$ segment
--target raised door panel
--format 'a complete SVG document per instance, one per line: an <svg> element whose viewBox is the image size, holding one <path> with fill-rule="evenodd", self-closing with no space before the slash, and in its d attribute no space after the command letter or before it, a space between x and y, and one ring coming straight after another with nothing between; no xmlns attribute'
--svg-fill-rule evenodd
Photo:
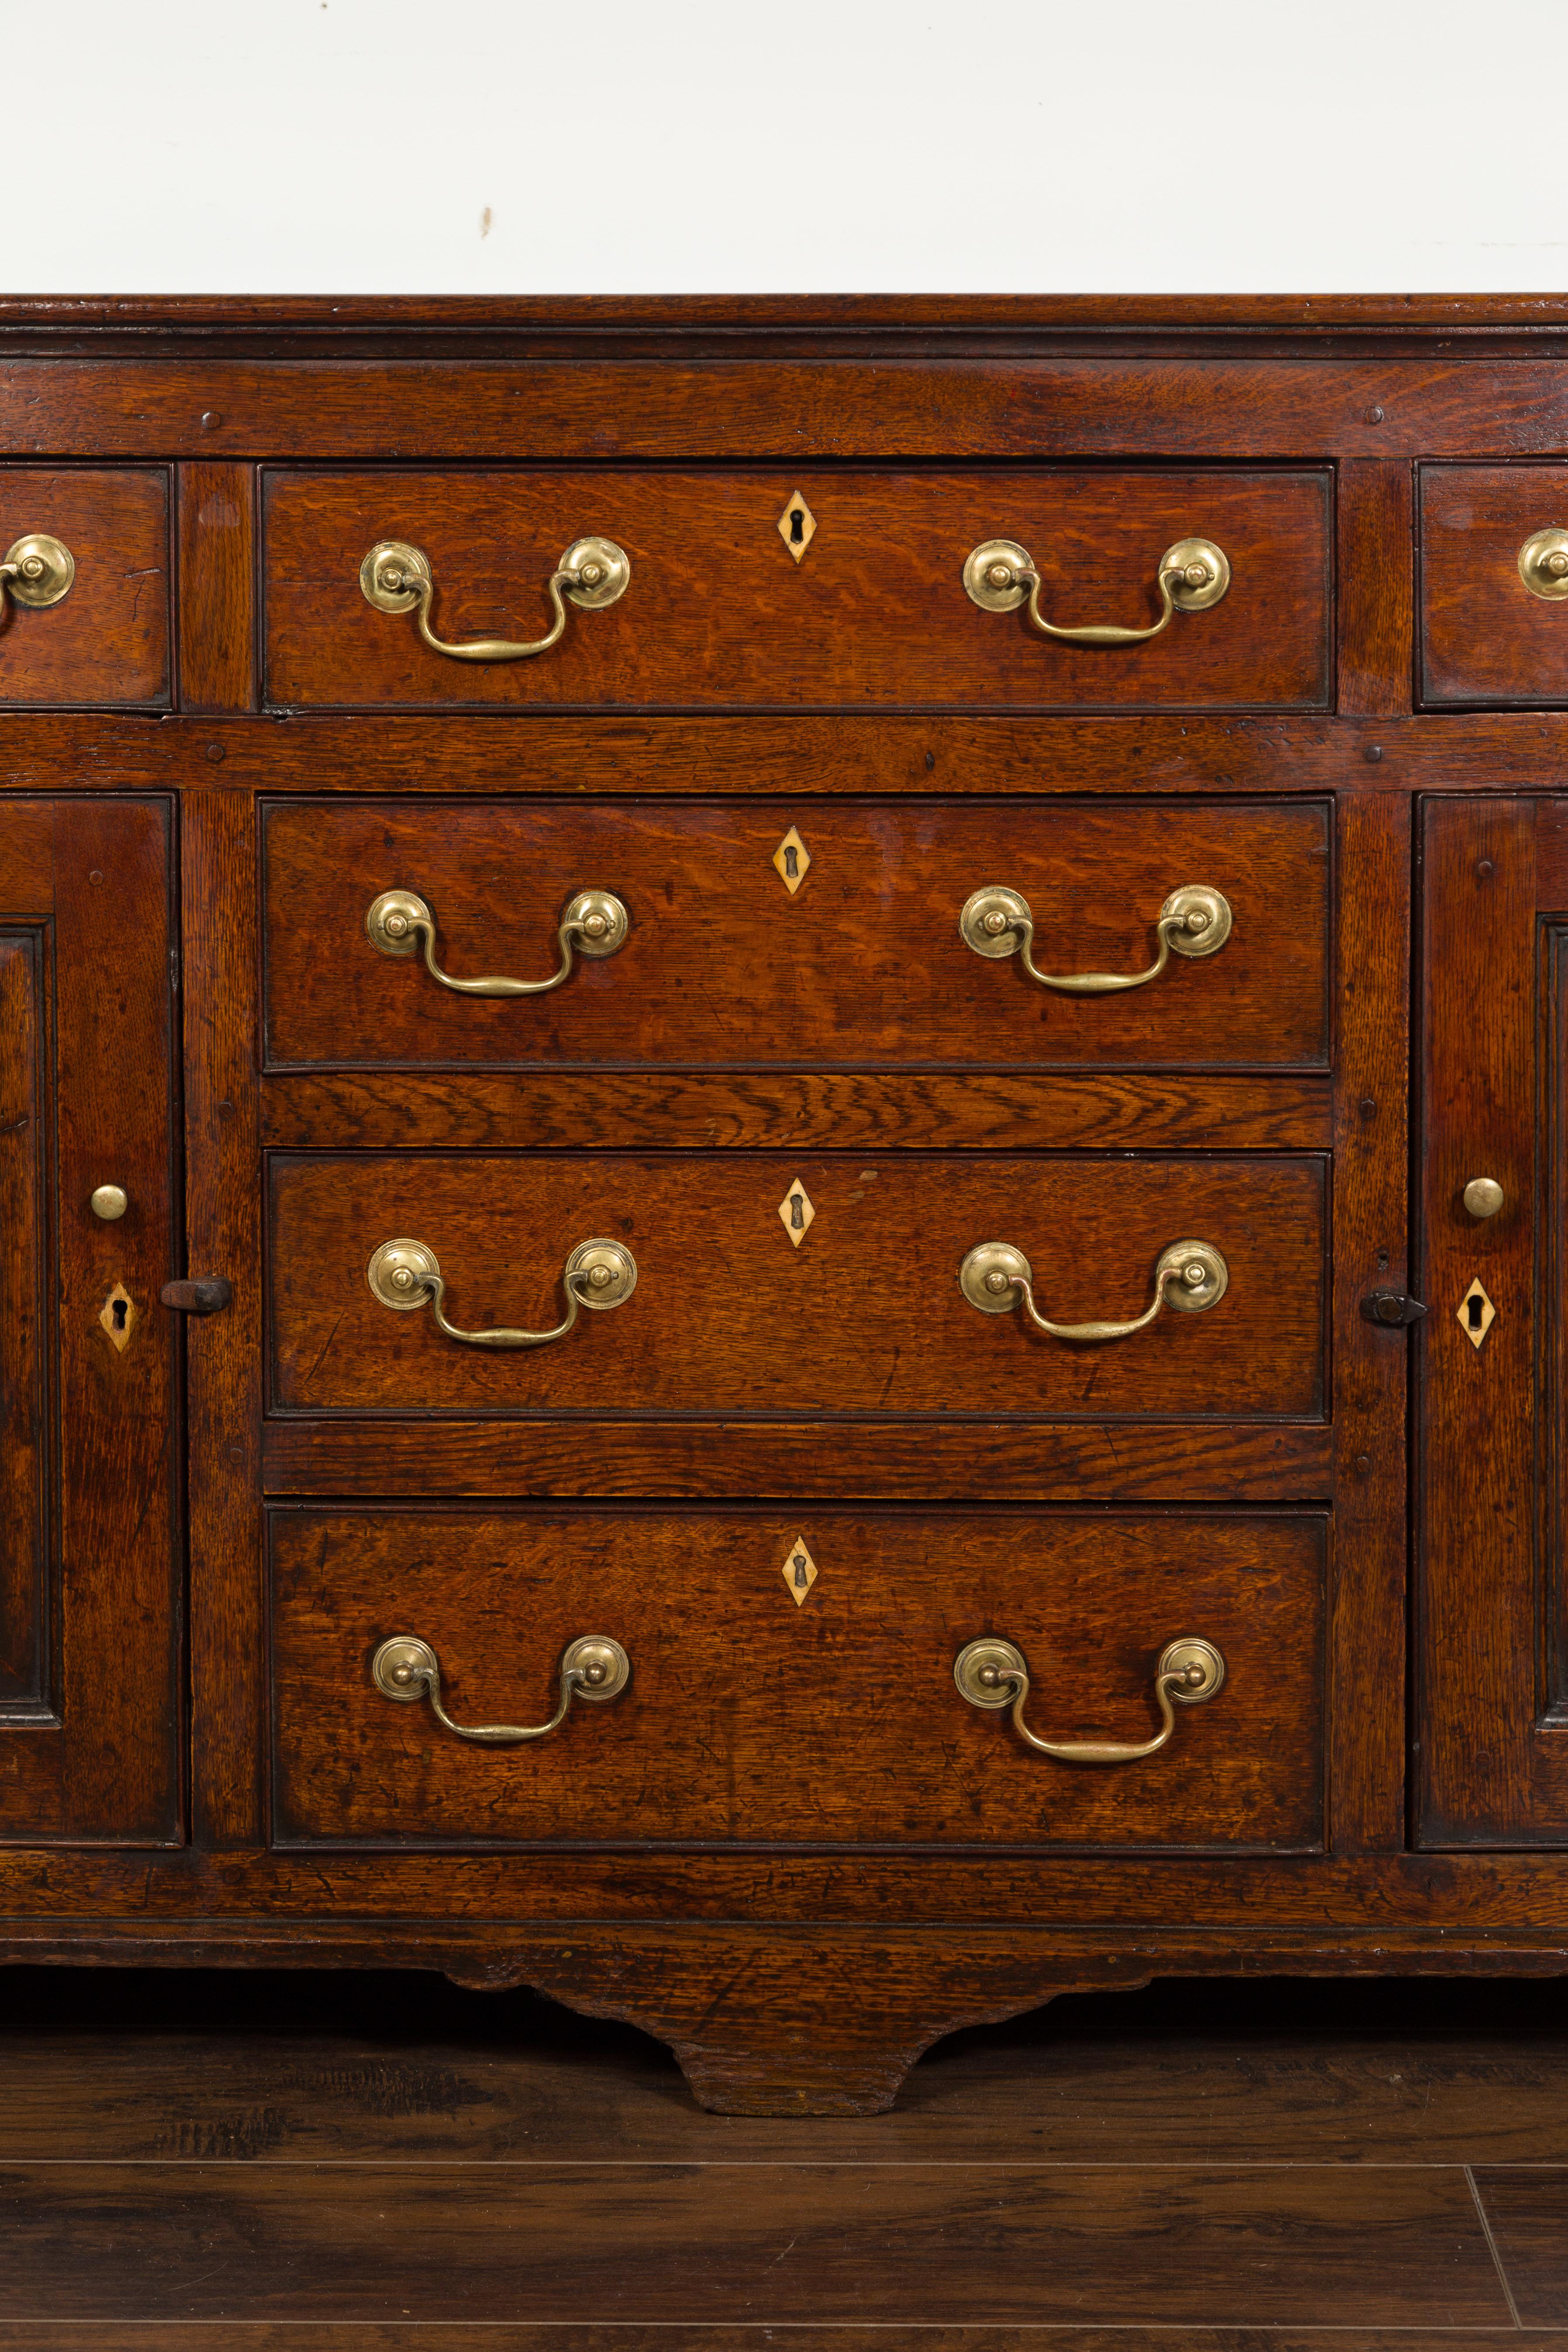
<svg viewBox="0 0 1568 2352"><path fill-rule="evenodd" d="M1568 1843L1568 1570L1565 1566L1564 1409L1568 1406L1568 799L1431 800L1425 807L1420 1295L1430 1309L1420 1336L1419 1790L1418 1835L1426 1844ZM1485 1179L1500 1191L1500 1205L1466 1190Z"/></svg>
<svg viewBox="0 0 1568 2352"><path fill-rule="evenodd" d="M174 1334L157 1296L175 1264L170 940L174 828L168 803L88 797L0 802L0 1838L21 1844L54 1839L155 1843L174 1839L179 1829L178 1398ZM126 1213L104 1220L90 1206L97 1187L122 1188Z"/></svg>

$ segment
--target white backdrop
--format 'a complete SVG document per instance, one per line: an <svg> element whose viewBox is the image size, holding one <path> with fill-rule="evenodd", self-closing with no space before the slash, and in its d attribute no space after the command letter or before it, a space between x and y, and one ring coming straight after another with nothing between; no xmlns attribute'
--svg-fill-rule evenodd
<svg viewBox="0 0 1568 2352"><path fill-rule="evenodd" d="M630 291L1559 290L1568 279L1568 0L0 0L0 89L7 162L0 216L0 291L626 292Z"/></svg>

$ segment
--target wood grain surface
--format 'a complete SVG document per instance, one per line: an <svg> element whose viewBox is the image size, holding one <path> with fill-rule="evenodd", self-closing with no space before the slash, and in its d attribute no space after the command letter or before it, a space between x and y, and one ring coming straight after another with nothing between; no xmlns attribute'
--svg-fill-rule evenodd
<svg viewBox="0 0 1568 2352"><path fill-rule="evenodd" d="M1557 1006L1541 1000L1539 915L1552 908L1552 884L1536 870L1537 801L1432 801L1425 810L1422 1292L1433 1309L1420 1344L1422 1432L1420 1675L1422 1716L1420 1841L1430 1843L1494 1840L1559 1843L1568 1830L1568 1733L1544 1718L1555 1591L1538 1568L1537 1545L1548 1524L1537 1428L1537 1226L1561 1181L1541 1162L1557 1126L1543 1065ZM1478 1350L1458 1318L1462 1299L1479 1277L1498 1315ZM1478 1174L1501 1182L1506 1204L1496 1217L1474 1220L1461 1203L1464 1185ZM1545 1301L1554 1326L1562 1307Z"/></svg>
<svg viewBox="0 0 1568 2352"><path fill-rule="evenodd" d="M0 2315L155 2319L436 2319L449 2311L453 2269L461 2271L468 2322L594 2316L625 2323L856 2321L872 2300L883 2324L1023 2325L1046 2309L1084 2322L1142 2318L1155 2304L1168 2324L1225 2317L1252 2325L1321 2323L1353 2305L1365 2325L1507 2325L1509 2306L1463 2173L1322 2168L1245 2174L1227 2169L1061 2171L912 2165L848 2168L809 2164L750 2168L731 2178L723 2200L681 2168L539 2165L487 2179L482 2202L465 2170L433 2167L225 2166L13 2168L0 2175L8 2252ZM73 2252L112 2200L115 2258L87 2272Z"/></svg>
<svg viewBox="0 0 1568 2352"><path fill-rule="evenodd" d="M985 1158L885 1154L873 1168L840 1156L521 1154L272 1156L268 1215L272 1410L396 1412L907 1412L978 1417L1312 1417L1323 1409L1324 1164L1314 1157ZM561 1319L561 1272L574 1245L601 1234L624 1243L638 1264L638 1287L623 1307L583 1315L564 1341L521 1352L465 1347L444 1337L426 1310L388 1310L368 1288L365 1265L381 1242L410 1234L434 1249L447 1286L444 1310L458 1328L511 1322L543 1330ZM1041 1311L1058 1320L1137 1318L1148 1307L1160 1251L1183 1237L1211 1241L1227 1258L1230 1286L1216 1305L1197 1315L1167 1310L1130 1339L1085 1348L1030 1331L1018 1313L981 1314L960 1293L957 1270L968 1249L988 1240L1014 1241L1037 1268ZM798 1248L778 1211L799 1184L816 1212Z"/></svg>
<svg viewBox="0 0 1568 2352"><path fill-rule="evenodd" d="M263 483L266 698L271 706L497 708L563 705L1128 708L1323 708L1330 699L1331 554L1327 473L872 472L541 471L321 473L268 468ZM631 558L631 583L614 608L571 614L563 640L542 657L493 666L447 660L420 643L412 617L378 614L360 592L360 562L374 543L397 540L424 549L437 586L432 625L441 638L538 638L551 620L543 583L584 534L609 537ZM1159 619L1158 564L1169 545L1196 534L1217 541L1233 565L1229 594L1207 614L1182 615L1149 644L1095 648L1046 640L1016 614L982 613L962 587L963 561L978 543L1001 537L1023 543L1048 584L1046 616L1062 625L1110 623L1141 629ZM805 497L818 528L798 565L775 527L794 492Z"/></svg>
<svg viewBox="0 0 1568 2352"><path fill-rule="evenodd" d="M49 803L12 797L0 803L0 866L12 920L26 921L31 947L4 966L7 1013L5 1287L8 1513L6 1600L17 1641L16 1703L0 1729L0 1834L10 1840L117 1839L153 1845L175 1834L179 1821L180 1457L174 1333L155 1301L171 1266L175 1199L169 963L174 815L167 800L103 797ZM102 1223L88 1206L94 1187L118 1181L131 1202L123 1219ZM128 1346L117 1350L99 1320L117 1284L127 1300Z"/></svg>
<svg viewBox="0 0 1568 2352"><path fill-rule="evenodd" d="M42 531L63 541L76 560L75 580L64 600L48 608L26 610L7 600L0 619L0 704L163 706L170 695L170 614L169 477L166 467L119 471L78 467L57 468L0 466L0 552L23 535Z"/></svg>
<svg viewBox="0 0 1568 2352"><path fill-rule="evenodd" d="M257 688L256 469L233 463L191 463L177 467L179 702L184 710L205 713L246 711L255 707Z"/></svg>
<svg viewBox="0 0 1568 2352"><path fill-rule="evenodd" d="M1327 1528L1321 1517L857 1515L825 1506L809 1512L435 1514L276 1510L271 1517L273 1696L278 1768L276 1833L284 1841L747 1839L774 1842L1311 1845L1321 1823L1321 1630ZM1215 1699L1181 1711L1175 1737L1158 1755L1127 1766L1077 1769L1030 1752L1004 1716L972 1708L953 1687L952 1660L979 1633L998 1633L1020 1646L1035 1677L1028 1719L1042 1738L1145 1740L1161 1727L1152 1685L1166 1642L1198 1633L1221 1649L1228 1677ZM375 1689L368 1662L381 1640L405 1631L431 1642L441 1660L445 1705L458 1721L542 1723L553 1709L559 1658L578 1633L611 1633L633 1658L631 1686L613 1703L576 1706L558 1734L525 1748L481 1749L440 1729L424 1704L394 1704ZM798 1603L784 1571L804 1544L818 1572Z"/></svg>
<svg viewBox="0 0 1568 2352"><path fill-rule="evenodd" d="M1560 465L1505 467L1434 465L1420 468L1422 617L1420 649L1422 698L1429 707L1448 704L1544 706L1568 699L1568 606L1531 594L1518 572L1519 549L1537 530L1568 522L1568 469Z"/></svg>
<svg viewBox="0 0 1568 2352"><path fill-rule="evenodd" d="M785 802L584 803L270 802L263 811L268 1066L685 1066L734 1063L829 1070L837 1066L1313 1067L1326 1060L1330 831L1323 803L1193 803L1151 814L1137 805L816 803L805 824L805 878L792 896L772 861L800 812ZM1202 882L1226 897L1235 926L1219 952L1199 961L1173 954L1160 979L1139 990L1089 998L1049 992L1028 979L1018 959L983 959L959 937L958 915L972 891L998 881L1025 895L1035 917L1035 962L1048 972L1139 972L1155 960L1161 908L1178 886ZM497 971L538 981L558 968L557 930L567 900L582 887L615 890L631 917L627 941L612 959L579 962L563 987L531 1000L472 999L441 989L417 960L389 960L365 936L365 909L384 888L416 890L437 916L438 960L459 978Z"/></svg>
<svg viewBox="0 0 1568 2352"><path fill-rule="evenodd" d="M44 927L0 931L0 1297L5 1302L0 1319L0 1706L48 1708L48 1637L53 1615L49 1312L51 1241L48 1174L54 1138L48 1068L48 1010Z"/></svg>

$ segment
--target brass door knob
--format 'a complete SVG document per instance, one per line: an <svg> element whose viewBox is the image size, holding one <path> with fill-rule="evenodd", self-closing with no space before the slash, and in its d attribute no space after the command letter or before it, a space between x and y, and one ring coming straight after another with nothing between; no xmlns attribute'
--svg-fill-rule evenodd
<svg viewBox="0 0 1568 2352"><path fill-rule="evenodd" d="M1503 1188L1494 1178L1483 1177L1471 1180L1465 1185L1462 1197L1464 1206L1471 1217L1479 1221L1494 1217L1504 1206L1505 1195Z"/></svg>
<svg viewBox="0 0 1568 2352"><path fill-rule="evenodd" d="M1168 1643L1161 1653L1155 1670L1154 1689L1162 1717L1162 1730L1143 1742L1054 1741L1037 1736L1023 1720L1023 1710L1030 1692L1030 1674L1023 1654L1013 1643L994 1637L982 1637L968 1643L959 1654L952 1670L957 1689L971 1705L984 1709L1011 1708L1015 1728L1031 1748L1067 1763L1097 1766L1121 1765L1158 1753L1171 1740L1175 1724L1174 1706L1204 1704L1217 1693L1226 1679L1226 1662L1215 1644L1193 1636Z"/></svg>
<svg viewBox="0 0 1568 2352"><path fill-rule="evenodd" d="M117 1184L106 1183L96 1187L89 1197L89 1205L96 1217L104 1222L115 1222L124 1217L129 1206L128 1196L124 1189Z"/></svg>
<svg viewBox="0 0 1568 2352"><path fill-rule="evenodd" d="M616 543L597 536L574 540L544 585L554 616L546 635L533 640L479 639L458 644L445 641L434 634L429 618L435 590L430 562L424 551L408 542L380 541L363 558L359 576L363 594L375 610L391 615L414 612L418 635L430 649L449 658L476 663L504 663L533 656L551 649L563 635L567 623L566 601L584 610L601 610L616 603L625 593L630 579L630 560Z"/></svg>
<svg viewBox="0 0 1568 2352"><path fill-rule="evenodd" d="M574 1698L596 1703L614 1699L626 1687L632 1671L629 1657L618 1641L601 1635L578 1637L568 1645L560 1663L558 1701L552 1716L542 1725L525 1727L504 1725L465 1726L452 1720L442 1701L439 1661L434 1648L419 1636L399 1635L382 1641L370 1664L374 1684L384 1697L404 1703L427 1698L437 1719L457 1737L482 1745L514 1745L544 1738L556 1730L564 1720Z"/></svg>
<svg viewBox="0 0 1568 2352"><path fill-rule="evenodd" d="M377 895L366 911L365 930L374 947L388 958L404 959L422 952L427 971L441 986L454 992L478 997L513 998L550 992L570 979L575 954L593 961L613 957L626 942L630 919L624 903L608 890L586 889L576 892L563 908L557 929L558 970L542 980L526 982L495 975L463 981L442 970L436 956L436 919L426 901L414 892L395 888Z"/></svg>
<svg viewBox="0 0 1568 2352"><path fill-rule="evenodd" d="M1164 1306L1182 1313L1202 1313L1217 1303L1228 1288L1228 1266L1220 1250L1204 1241L1182 1240L1166 1246L1156 1264L1152 1302L1140 1316L1123 1322L1099 1321L1071 1325L1057 1323L1039 1314L1034 1301L1032 1266L1023 1253L1010 1244L993 1242L977 1245L967 1253L959 1270L959 1286L969 1303L985 1314L1006 1314L1022 1302L1029 1324L1052 1338L1077 1342L1102 1342L1126 1339L1152 1325Z"/></svg>
<svg viewBox="0 0 1568 2352"><path fill-rule="evenodd" d="M992 961L1019 954L1023 969L1036 983L1055 992L1091 996L1120 992L1145 986L1164 973L1173 951L1185 960L1208 958L1223 948L1230 935L1234 918L1227 899L1210 885L1184 885L1165 898L1156 922L1157 950L1153 961L1143 971L1130 974L1093 972L1053 976L1037 968L1032 953L1036 929L1028 900L1007 886L987 886L973 893L960 912L960 936L974 952ZM1056 925L1052 938L1070 941L1071 926Z"/></svg>
<svg viewBox="0 0 1568 2352"><path fill-rule="evenodd" d="M637 1287L637 1268L630 1249L611 1239L595 1239L577 1244L569 1255L562 1276L567 1300L563 1318L546 1331L498 1327L470 1331L453 1326L443 1312L446 1284L434 1251L416 1238L398 1237L378 1245L365 1269L368 1286L381 1304L397 1312L414 1311L429 1305L437 1326L447 1338L461 1344L497 1350L526 1349L545 1345L565 1337L576 1325L580 1307L605 1312L624 1304Z"/></svg>
<svg viewBox="0 0 1568 2352"><path fill-rule="evenodd" d="M0 562L0 606L7 596L16 604L31 609L47 608L65 599L73 584L76 568L73 554L59 540L47 533L29 533L12 543Z"/></svg>
<svg viewBox="0 0 1568 2352"><path fill-rule="evenodd" d="M963 571L963 589L976 605L987 612L1010 612L1027 603L1027 621L1040 635L1060 641L1106 647L1145 643L1163 634L1176 612L1199 613L1215 607L1226 596L1232 578L1229 562L1223 551L1207 539L1194 537L1180 540L1164 551L1156 569L1156 589L1161 601L1161 615L1152 624L1140 629L1110 625L1056 625L1045 619L1039 606L1044 582L1028 551L1016 542L999 539L980 543L967 557Z"/></svg>

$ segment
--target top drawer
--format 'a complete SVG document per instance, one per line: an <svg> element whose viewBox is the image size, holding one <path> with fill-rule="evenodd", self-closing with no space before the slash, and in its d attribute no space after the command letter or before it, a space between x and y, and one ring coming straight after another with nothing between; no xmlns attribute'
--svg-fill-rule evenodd
<svg viewBox="0 0 1568 2352"><path fill-rule="evenodd" d="M1328 471L731 471L605 468L267 473L265 488L266 669L268 703L287 707L749 706L1173 709L1326 708L1330 678L1330 509ZM432 583L425 619L446 644L538 640L553 624L548 583L578 541L607 540L630 563L623 593L589 610L566 601L562 635L538 657L475 660L445 655L422 641L416 610L378 610L361 587L363 560L385 543L419 551ZM1037 567L1040 616L1054 626L1147 632L1164 611L1163 566L1173 597L1206 604L1136 642L1087 643L1041 635L1024 609L985 609L965 589L965 562L990 541L1012 542L1014 554L987 559L975 580L983 598L993 562ZM1191 540L1208 541L1225 560L1192 559L1228 583L1216 602L1184 585L1167 559ZM383 559L399 577L418 575L407 554Z"/></svg>
<svg viewBox="0 0 1568 2352"><path fill-rule="evenodd" d="M163 468L71 470L4 466L0 467L0 559L23 542L22 561L35 575L19 579L5 598L0 623L0 706L165 706L169 698L169 541L168 475Z"/></svg>
<svg viewBox="0 0 1568 2352"><path fill-rule="evenodd" d="M1558 464L1521 466L1427 466L1421 472L1422 619L1421 638L1421 698L1427 706L1568 704L1568 467Z"/></svg>

